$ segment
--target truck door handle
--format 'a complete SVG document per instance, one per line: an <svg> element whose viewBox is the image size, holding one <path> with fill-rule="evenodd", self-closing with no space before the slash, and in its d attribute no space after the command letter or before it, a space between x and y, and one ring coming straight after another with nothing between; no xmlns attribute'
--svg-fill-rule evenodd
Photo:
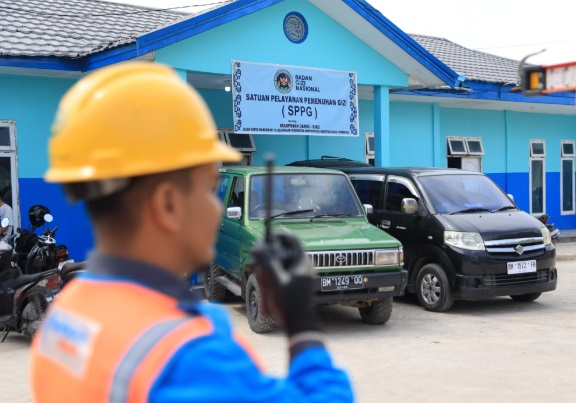
<svg viewBox="0 0 576 403"><path fill-rule="evenodd" d="M221 233L225 233L224 225L222 224L219 229L219 230Z"/></svg>

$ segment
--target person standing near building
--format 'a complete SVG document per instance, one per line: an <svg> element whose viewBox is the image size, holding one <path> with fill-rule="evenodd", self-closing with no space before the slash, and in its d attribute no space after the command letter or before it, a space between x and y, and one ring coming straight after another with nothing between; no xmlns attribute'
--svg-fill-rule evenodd
<svg viewBox="0 0 576 403"><path fill-rule="evenodd" d="M2 197L0 193L0 221L5 218L9 218L9 225L6 227L0 227L0 241L6 241L12 235L13 231L13 225L14 221L13 212L12 208L2 200Z"/></svg>
<svg viewBox="0 0 576 403"><path fill-rule="evenodd" d="M287 378L279 379L266 374L255 351L243 337L233 330L225 311L214 305L199 301L180 278L211 262L221 217L221 205L215 194L218 178L217 161L240 161L241 154L219 141L213 120L203 100L169 68L154 63L128 63L104 68L80 80L62 99L53 129L50 145L50 166L45 177L48 182L62 183L69 199L85 201L95 232L95 252L88 261L88 273L73 281L51 307L39 332L34 338L31 351L31 385L35 402L305 402L348 402L354 399L346 372L334 367L313 314L311 268L297 240L289 236L275 235L270 242L257 244L254 254L254 267L264 288L266 309L276 314L288 336L290 367ZM291 250L292 259L285 261L279 257Z"/></svg>

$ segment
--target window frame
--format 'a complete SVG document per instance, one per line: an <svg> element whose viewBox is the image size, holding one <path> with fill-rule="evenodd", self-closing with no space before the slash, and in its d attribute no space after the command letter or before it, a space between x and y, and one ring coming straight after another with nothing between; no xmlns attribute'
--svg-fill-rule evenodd
<svg viewBox="0 0 576 403"><path fill-rule="evenodd" d="M576 155L575 142L574 140L562 140L561 143L561 158L569 159L570 158L574 159ZM564 145L567 144L571 144L572 146L572 154L565 153L564 150Z"/></svg>
<svg viewBox="0 0 576 403"><path fill-rule="evenodd" d="M481 137L464 137L465 143L465 147L468 151L468 155L473 156L483 156L484 154L484 149ZM470 150L470 147L469 142L472 141L479 142L481 151L479 152L474 152Z"/></svg>
<svg viewBox="0 0 576 403"><path fill-rule="evenodd" d="M530 142L530 158L538 158L545 159L546 157L546 147L545 140L543 139L531 139ZM534 150L533 145L536 144L540 144L540 142L543 146L543 154L538 154L534 153Z"/></svg>
<svg viewBox="0 0 576 403"><path fill-rule="evenodd" d="M8 146L0 146L0 151L5 151L7 152L16 151L17 147L16 140L16 126L15 121L7 120L0 120L0 127L5 127L9 129L10 145Z"/></svg>
<svg viewBox="0 0 576 403"><path fill-rule="evenodd" d="M529 204L530 214L536 216L546 214L546 156L546 151L545 140L541 139L530 139L529 160ZM534 212L533 209L532 185L533 181L533 171L532 166L534 160L542 161L542 212ZM538 143L543 143L543 154L533 154L533 144Z"/></svg>
<svg viewBox="0 0 576 403"><path fill-rule="evenodd" d="M447 136L448 149L449 153L447 157L460 156L464 156L468 155L468 148L467 144L466 139L465 137L457 136ZM452 146L452 141L461 141L463 144L464 151L456 151L458 152L453 151Z"/></svg>
<svg viewBox="0 0 576 403"><path fill-rule="evenodd" d="M223 129L224 134L226 142L229 146L233 147L242 152L253 152L257 151L256 148L253 136L252 134L239 134L235 133L232 129ZM249 136L249 138L251 145L250 147L241 147L239 148L232 145L232 141L230 139L230 135Z"/></svg>
<svg viewBox="0 0 576 403"><path fill-rule="evenodd" d="M576 212L576 193L575 186L576 188L575 173L575 149L574 140L561 140L560 176L560 209L561 215L574 215ZM572 191L571 198L572 196L572 210L564 210L564 161L571 161L572 165L571 175ZM564 153L564 144L571 144L573 153L572 154Z"/></svg>

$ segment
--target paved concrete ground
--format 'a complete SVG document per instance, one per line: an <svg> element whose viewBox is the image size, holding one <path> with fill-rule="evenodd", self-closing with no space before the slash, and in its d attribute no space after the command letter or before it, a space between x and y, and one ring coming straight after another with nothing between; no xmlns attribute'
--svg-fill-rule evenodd
<svg viewBox="0 0 576 403"><path fill-rule="evenodd" d="M420 308L414 298L402 298L397 300L391 320L385 326L369 326L361 323L357 310L346 307L331 306L318 308L318 313L327 332L328 343L337 363L349 370L360 402L402 401L451 402L574 402L576 394L576 272L575 262L559 261L558 265L559 273L559 286L556 291L543 294L535 303L522 303L503 298L480 302L456 302L452 310L441 314L429 313ZM28 341L20 336L12 334L0 348L0 363L4 364L0 376L0 402L30 402L27 382L28 360ZM251 332L248 326L243 305L236 300L225 305L237 326L257 347L273 374L284 375L287 366L286 343L280 331L265 335L258 335Z"/></svg>

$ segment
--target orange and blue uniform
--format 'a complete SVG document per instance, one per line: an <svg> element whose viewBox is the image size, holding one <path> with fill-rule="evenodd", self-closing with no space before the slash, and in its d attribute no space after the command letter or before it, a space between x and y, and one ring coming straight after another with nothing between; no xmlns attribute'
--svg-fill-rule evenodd
<svg viewBox="0 0 576 403"><path fill-rule="evenodd" d="M333 366L330 356L320 342L303 342L292 347L289 373L286 378L274 378L264 372L258 358L249 343L233 331L225 311L217 306L200 301L180 280L162 269L140 262L96 254L89 262L88 273L73 281L54 303L33 343L31 354L31 371L34 399L38 402L214 402L353 401L353 396L347 374Z"/></svg>

